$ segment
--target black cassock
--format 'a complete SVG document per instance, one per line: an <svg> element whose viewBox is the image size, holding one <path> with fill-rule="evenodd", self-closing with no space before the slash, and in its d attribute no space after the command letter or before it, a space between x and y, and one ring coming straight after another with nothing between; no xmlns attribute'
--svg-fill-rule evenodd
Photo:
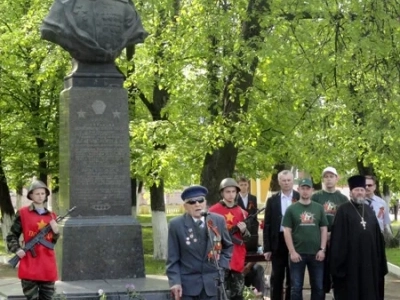
<svg viewBox="0 0 400 300"><path fill-rule="evenodd" d="M364 204L356 204L349 201L338 208L333 225L330 242L331 247L330 256L330 269L333 281L333 287L335 291L335 300L376 300L383 299L384 291L384 276L388 273L383 236L373 210L368 206ZM361 222L361 217L364 209L365 230Z"/></svg>

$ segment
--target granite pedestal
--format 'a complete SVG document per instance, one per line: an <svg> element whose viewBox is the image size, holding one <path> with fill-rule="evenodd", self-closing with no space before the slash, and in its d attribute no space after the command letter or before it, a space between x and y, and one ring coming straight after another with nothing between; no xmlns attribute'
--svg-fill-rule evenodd
<svg viewBox="0 0 400 300"><path fill-rule="evenodd" d="M124 78L113 63L107 64L85 64L74 61L72 74L65 79L65 88L61 94L60 109L60 188L59 204L60 213L76 205L77 207L68 218L60 226L61 238L58 242L56 248L60 279L64 281L109 279L119 279L145 277L141 229L140 225L131 215L130 157L129 140L129 115L127 91L122 87Z"/></svg>

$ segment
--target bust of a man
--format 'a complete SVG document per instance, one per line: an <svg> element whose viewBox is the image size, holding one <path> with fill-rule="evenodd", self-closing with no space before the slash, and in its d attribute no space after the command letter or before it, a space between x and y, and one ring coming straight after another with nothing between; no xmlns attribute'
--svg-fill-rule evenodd
<svg viewBox="0 0 400 300"><path fill-rule="evenodd" d="M142 43L148 34L144 29L140 18L131 0L55 0L48 15L44 20L40 30L42 39L44 39L59 45L71 54L71 56L78 61L88 63L110 63L114 61L126 46Z"/></svg>

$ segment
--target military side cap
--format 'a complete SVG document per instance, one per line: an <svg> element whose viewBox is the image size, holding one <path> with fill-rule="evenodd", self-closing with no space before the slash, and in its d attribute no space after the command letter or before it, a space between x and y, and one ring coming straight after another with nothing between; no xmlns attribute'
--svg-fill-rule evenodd
<svg viewBox="0 0 400 300"><path fill-rule="evenodd" d="M302 179L299 183L299 186L306 186L313 187L313 185L311 179L307 178Z"/></svg>
<svg viewBox="0 0 400 300"><path fill-rule="evenodd" d="M361 187L365 189L366 187L366 180L365 176L359 175L355 175L349 178L348 177L348 181L349 189L351 190L355 188Z"/></svg>
<svg viewBox="0 0 400 300"><path fill-rule="evenodd" d="M204 197L207 195L208 191L204 186L199 185L195 185L187 188L182 192L181 196L182 200L185 200L197 197Z"/></svg>

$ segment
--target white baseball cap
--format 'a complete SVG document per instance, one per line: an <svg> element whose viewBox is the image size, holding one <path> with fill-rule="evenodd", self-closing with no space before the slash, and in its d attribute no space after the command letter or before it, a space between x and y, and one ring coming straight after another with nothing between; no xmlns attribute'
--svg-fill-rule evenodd
<svg viewBox="0 0 400 300"><path fill-rule="evenodd" d="M323 170L322 175L323 177L324 175L324 174L328 172L332 173L337 176L338 176L337 170L333 167L327 167Z"/></svg>

